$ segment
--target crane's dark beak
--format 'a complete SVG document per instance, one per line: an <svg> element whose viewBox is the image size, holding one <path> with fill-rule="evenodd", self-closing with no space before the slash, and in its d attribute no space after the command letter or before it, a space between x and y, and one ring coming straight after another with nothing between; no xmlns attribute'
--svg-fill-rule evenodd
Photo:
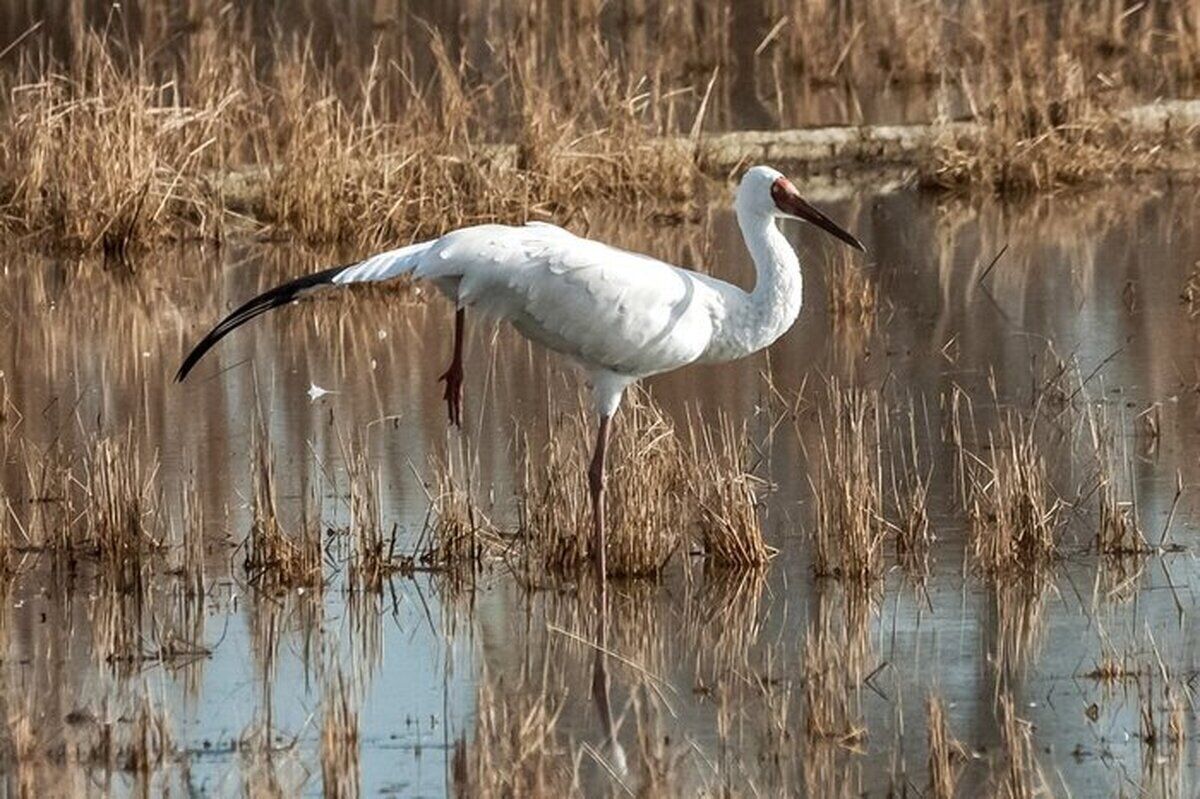
<svg viewBox="0 0 1200 799"><path fill-rule="evenodd" d="M792 183L785 178L779 178L772 184L771 195L778 209L785 214L810 223L839 239L850 246L864 253L866 249L859 240L801 197Z"/></svg>

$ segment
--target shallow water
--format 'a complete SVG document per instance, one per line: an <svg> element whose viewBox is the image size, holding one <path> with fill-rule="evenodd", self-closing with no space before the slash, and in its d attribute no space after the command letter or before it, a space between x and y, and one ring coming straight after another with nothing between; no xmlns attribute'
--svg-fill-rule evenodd
<svg viewBox="0 0 1200 799"><path fill-rule="evenodd" d="M964 780L979 791L1002 764L996 696L1011 690L1018 716L1031 722L1036 760L1055 795L1192 795L1197 763L1192 739L1176 757L1141 740L1139 690L1160 690L1149 678L1108 687L1086 676L1109 649L1142 665L1163 662L1173 685L1188 686L1196 671L1196 539L1198 322L1179 295L1200 257L1196 193L1163 185L1146 185L1019 206L940 204L917 194L850 191L822 202L864 240L882 306L871 329L830 319L824 282L834 247L810 230L788 228L805 262L806 306L796 327L766 354L731 365L695 368L649 381L652 396L679 418L690 405L744 419L760 454L755 471L774 484L761 509L765 533L779 553L764 574L725 575L680 552L660 581L617 581L611 589L610 670L627 786L639 785L639 729L677 760L671 776L682 794L726 786L739 793L883 794L926 787L925 698L934 691L948 703L950 729L969 751ZM469 449L481 502L500 525L515 526L519 461L514 430L542 431L549 401L573 402L576 376L509 332L477 324L470 334L466 434L447 431L437 378L449 353L450 311L440 300L406 292L312 303L257 321L226 340L184 386L170 381L185 348L225 311L276 280L349 255L237 241L221 248L180 247L111 267L9 251L0 285L0 384L5 398L3 487L22 526L55 501L38 490L36 454L56 446L75 459L95 433L131 432L147 463L155 456L168 527L179 527L179 486L194 476L203 506L207 544L205 597L187 599L170 571L179 553L162 550L140 609L106 591L88 558L64 572L45 551L23 551L2 619L8 738L23 712L48 748L127 728L143 695L170 720L173 754L149 772L150 790L321 792L320 740L327 687L343 673L359 713L363 793L434 797L452 791L454 743L476 736L479 696L508 697L540 686L564 703L557 723L562 763L591 792L618 792L618 753L606 740L592 695L593 617L590 592L569 585L531 592L491 565L468 588L426 571L392 579L380 596L347 592L343 577L347 518L342 442L360 435L380 476L382 515L411 552L429 513L430 458ZM809 453L818 445L825 380L832 376L915 402L919 445L931 474L930 516L936 537L928 578L920 585L893 562L871 602L851 602L834 580L813 578L806 535L813 524ZM1044 417L1044 451L1067 512L1062 559L1043 582L997 588L971 570L943 398L957 385L973 398L978 431L988 430L998 406ZM316 503L325 531L327 590L262 593L246 581L240 545L250 525L250 449L256 412L265 419L278 473L281 514L293 526ZM1122 496L1134 494L1146 539L1157 544L1174 505L1177 475L1184 487L1168 536L1178 547L1117 566L1089 550L1097 523L1089 492L1095 474L1080 416L1103 407L1119 438ZM801 649L823 613L852 639L854 692L865 737L853 747L804 746ZM696 222L667 228L629 219L593 219L590 234L747 283L753 274L729 212L715 207ZM137 791L140 778L120 765L47 759L30 776L5 753L10 788L30 778L43 790ZM186 641L168 657L107 657L113 628L140 631L132 652L159 652L162 640ZM789 415L773 397L767 374L781 396L804 398ZM1149 434L1141 413L1155 406L1160 432ZM1078 367L1055 382L1056 357Z"/></svg>

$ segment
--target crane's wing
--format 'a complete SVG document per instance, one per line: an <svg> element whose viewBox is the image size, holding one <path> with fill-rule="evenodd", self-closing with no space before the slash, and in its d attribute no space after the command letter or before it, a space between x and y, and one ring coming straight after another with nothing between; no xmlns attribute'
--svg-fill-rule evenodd
<svg viewBox="0 0 1200 799"><path fill-rule="evenodd" d="M576 236L556 226L533 223L522 227L486 225L458 230L432 241L415 244L289 281L249 300L226 317L203 338L186 357L175 378L181 382L208 351L224 336L257 316L323 289L362 282L384 281L407 274L434 282L460 306L473 307L510 322L529 338L586 363L630 375L648 375L690 363L702 355L712 336L713 289L698 276L660 261Z"/></svg>
<svg viewBox="0 0 1200 799"><path fill-rule="evenodd" d="M708 346L713 331L713 289L695 274L654 259L579 237L556 226L536 223L521 227L483 226L458 230L437 241L414 271L413 276L441 281L456 279L458 304L510 321L525 336L587 364L624 374L642 376L672 369L698 359Z"/></svg>

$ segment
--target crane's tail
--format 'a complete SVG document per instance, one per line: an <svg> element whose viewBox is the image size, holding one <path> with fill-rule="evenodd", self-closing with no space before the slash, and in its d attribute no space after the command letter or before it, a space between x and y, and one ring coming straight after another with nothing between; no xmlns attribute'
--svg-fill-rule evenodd
<svg viewBox="0 0 1200 799"><path fill-rule="evenodd" d="M206 335L186 356L175 377L176 382L182 382L207 352L223 338L235 329L272 309L289 304L321 289L361 282L372 282L386 280L415 271L421 257L433 243L424 242L377 255L356 263L330 268L283 283L251 299L229 314Z"/></svg>

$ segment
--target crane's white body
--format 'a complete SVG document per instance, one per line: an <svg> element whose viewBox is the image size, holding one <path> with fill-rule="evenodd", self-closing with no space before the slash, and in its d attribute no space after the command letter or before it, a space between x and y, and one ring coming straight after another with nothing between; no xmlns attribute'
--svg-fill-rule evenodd
<svg viewBox="0 0 1200 799"><path fill-rule="evenodd" d="M333 284L386 280L405 275L430 281L459 308L469 308L509 322L528 338L572 359L589 374L596 413L609 417L618 407L624 388L639 379L694 363L734 360L768 346L794 324L802 304L802 279L797 255L775 224L779 213L770 199L769 187L780 173L758 166L743 180L736 204L737 217L758 274L752 293L714 278L578 236L556 226L536 222L521 226L484 225L456 230L440 238L376 255L333 276Z"/></svg>

